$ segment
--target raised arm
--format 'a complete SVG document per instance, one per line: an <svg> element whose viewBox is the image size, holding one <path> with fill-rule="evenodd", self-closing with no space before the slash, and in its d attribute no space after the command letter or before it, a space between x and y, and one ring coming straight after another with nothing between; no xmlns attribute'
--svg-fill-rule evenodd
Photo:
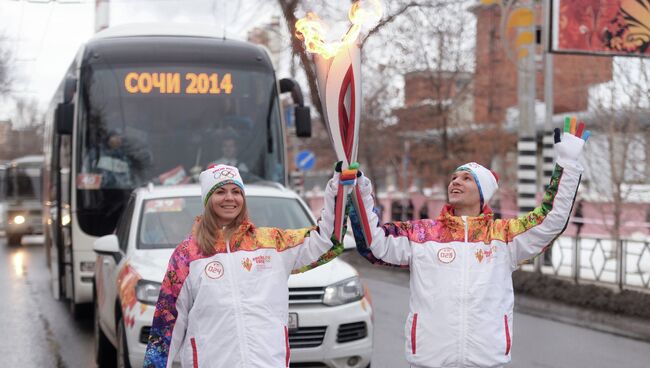
<svg viewBox="0 0 650 368"><path fill-rule="evenodd" d="M354 236L358 252L365 258L374 264L402 267L409 267L411 256L411 245L409 239L409 234L412 227L409 222L402 222L388 223L381 225L377 214L373 211L374 205L374 200L372 196L372 185L370 180L363 175L358 179L358 184L361 195L370 227L372 243L368 245L362 234L360 218L352 209L350 215Z"/></svg>
<svg viewBox="0 0 650 368"><path fill-rule="evenodd" d="M276 246L279 252L284 253L284 259L288 269L293 273L304 272L330 261L339 255L343 252L343 244L333 238L334 228L334 205L339 183L339 173L335 173L326 186L324 198L324 207L321 212L321 215L315 227L295 230L290 230L270 229L276 232ZM343 222L347 221L347 215Z"/></svg>
<svg viewBox="0 0 650 368"><path fill-rule="evenodd" d="M575 118L566 121L564 134L560 137L560 129L555 129L555 148L557 160L551 179L550 184L545 193L541 205L527 214L514 219L506 220L508 242L513 262L513 268L523 261L539 255L559 237L566 228L573 207L583 168L578 162L585 142L591 132L584 132L584 123L582 122L575 128Z"/></svg>
<svg viewBox="0 0 650 368"><path fill-rule="evenodd" d="M189 240L185 240L184 245L179 246L174 252L171 257L164 277L155 311L147 347L145 353L144 368L167 368L172 367L172 361L183 343L187 326L187 318L191 305L192 299L188 283L184 283L189 274L189 253L188 246Z"/></svg>

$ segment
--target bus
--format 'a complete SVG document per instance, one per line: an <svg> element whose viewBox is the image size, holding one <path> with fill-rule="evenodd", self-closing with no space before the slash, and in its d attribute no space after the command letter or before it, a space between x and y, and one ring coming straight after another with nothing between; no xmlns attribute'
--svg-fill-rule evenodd
<svg viewBox="0 0 650 368"><path fill-rule="evenodd" d="M23 235L32 235L43 234L41 195L41 176L43 164L43 155L31 155L11 160L3 165L0 188L1 192L0 199L3 203L1 217L5 225L4 230L8 245L20 245Z"/></svg>
<svg viewBox="0 0 650 368"><path fill-rule="evenodd" d="M311 136L310 108L305 106L300 86L292 79L277 80L268 52L261 46L225 38L215 34L213 30L187 26L178 27L158 25L126 25L105 29L81 46L54 95L46 114L44 146L45 164L43 198L46 227L45 240L54 296L58 299L69 299L72 311L76 312L80 304L92 302L95 261L93 242L98 237L112 233L132 190L140 186L177 184L197 181L199 173L212 163L227 163L238 167L245 182L268 181L286 185L288 178L286 159L286 134L280 98L281 94L290 93L287 104L295 125L295 134L300 137Z"/></svg>

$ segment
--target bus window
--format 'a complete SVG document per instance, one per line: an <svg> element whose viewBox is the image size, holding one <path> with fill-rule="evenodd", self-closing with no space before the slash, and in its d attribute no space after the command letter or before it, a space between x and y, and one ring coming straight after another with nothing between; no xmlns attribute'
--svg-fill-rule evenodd
<svg viewBox="0 0 650 368"><path fill-rule="evenodd" d="M32 199L40 200L41 196L41 169L38 167L13 167L8 169L7 174L7 192L10 197L17 200Z"/></svg>
<svg viewBox="0 0 650 368"><path fill-rule="evenodd" d="M284 161L283 140L276 83L272 71L249 65L218 66L187 63L168 65L128 63L111 63L101 58L91 58L81 69L76 148L78 152L75 182L76 186L78 220L83 231L96 237L112 232L126 200L133 189L151 182L155 184L182 184L198 179L198 174L212 163L225 159L239 168L245 182L267 180L284 183Z"/></svg>
<svg viewBox="0 0 650 368"><path fill-rule="evenodd" d="M146 67L125 65L111 66L101 64L87 66L82 81L83 104L81 111L80 137L81 151L77 182L82 184L80 189L130 189L149 182L160 182L160 176L181 165L183 174L189 181L190 173L203 169L228 154L236 154L235 159L246 181L265 180L283 182L281 135L273 75L267 72L232 68L209 68L201 66L169 67ZM219 76L228 75L231 86L224 84L223 76L218 85L213 80ZM169 83L180 83L180 89L169 87Z"/></svg>

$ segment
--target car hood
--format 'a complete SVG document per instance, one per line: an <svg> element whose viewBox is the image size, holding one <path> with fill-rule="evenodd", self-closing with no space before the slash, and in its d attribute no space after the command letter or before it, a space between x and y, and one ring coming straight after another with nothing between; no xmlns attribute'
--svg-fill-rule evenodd
<svg viewBox="0 0 650 368"><path fill-rule="evenodd" d="M289 279L289 288L306 287L324 287L349 278L358 275L357 271L350 265L344 261L337 258L325 264L306 272L292 275Z"/></svg>
<svg viewBox="0 0 650 368"><path fill-rule="evenodd" d="M325 264L306 272L297 274L291 275L288 282L289 287L324 287L349 278L358 275L357 271L350 265L344 261L337 258ZM175 249L157 249L155 250L140 250L133 255L129 262L136 272L140 275L142 279L157 282L162 282L170 257Z"/></svg>
<svg viewBox="0 0 650 368"><path fill-rule="evenodd" d="M143 280L147 280L157 282L162 282L168 265L169 260L174 250L172 247L168 249L138 250L129 261L129 263L134 270L141 276Z"/></svg>

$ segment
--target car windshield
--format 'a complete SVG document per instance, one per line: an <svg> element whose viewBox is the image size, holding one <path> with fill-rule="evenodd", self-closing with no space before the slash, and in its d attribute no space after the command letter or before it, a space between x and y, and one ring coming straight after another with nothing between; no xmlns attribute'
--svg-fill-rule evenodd
<svg viewBox="0 0 650 368"><path fill-rule="evenodd" d="M202 213L202 206L200 196L188 196L184 197L178 197L144 200L138 234L137 248L144 249L174 248L188 236L196 216ZM247 196L246 200L251 221L258 227L275 227L285 229L298 229L313 226L313 222L306 209L297 199L259 196Z"/></svg>

